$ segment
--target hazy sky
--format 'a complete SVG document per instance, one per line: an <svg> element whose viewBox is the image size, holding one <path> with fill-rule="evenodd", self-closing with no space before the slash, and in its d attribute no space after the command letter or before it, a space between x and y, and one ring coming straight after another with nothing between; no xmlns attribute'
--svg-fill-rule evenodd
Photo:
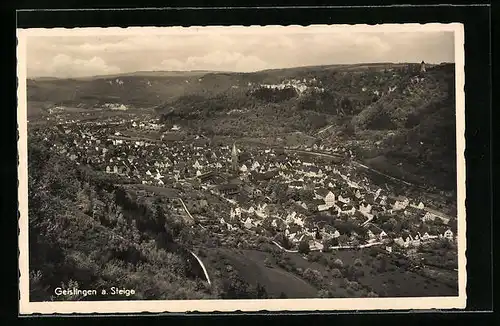
<svg viewBox="0 0 500 326"><path fill-rule="evenodd" d="M27 77L51 76L56 77L74 77L100 75L138 71L165 70L214 70L248 72L266 69L313 65L377 62L419 62L423 60L430 63L454 62L454 32L400 32L396 33L364 32L302 33L286 33L278 31L271 33L252 33L251 28L241 33L225 33L223 29L208 33L201 29L197 33L165 35L137 35L33 36L28 37L27 48Z"/></svg>

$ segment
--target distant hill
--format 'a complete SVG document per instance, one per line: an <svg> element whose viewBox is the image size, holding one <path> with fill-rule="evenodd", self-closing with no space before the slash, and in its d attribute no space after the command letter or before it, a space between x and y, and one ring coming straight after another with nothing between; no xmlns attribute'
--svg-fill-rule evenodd
<svg viewBox="0 0 500 326"><path fill-rule="evenodd" d="M278 83L285 79L296 78L302 79L320 75L328 77L328 74L340 72L353 72L357 73L370 69L375 70L380 69L404 67L408 64L375 63L374 64L337 65L299 67L293 68L265 70L251 73L205 71L143 71L120 74L64 79L52 77L40 77L28 79L28 100L38 102L47 100L53 103L70 104L96 104L88 99L100 99L101 97L116 96L121 98L122 103L138 106L144 105L148 106L152 103L160 103L182 95L195 93L208 94L220 93L235 87L248 87L248 83L265 83L269 84Z"/></svg>
<svg viewBox="0 0 500 326"><path fill-rule="evenodd" d="M193 71L141 71L108 75L101 75L86 77L74 78L80 80L90 80L104 78L104 79L135 76L136 77L185 77L202 76L208 73L225 73L221 71L219 71L191 70Z"/></svg>
<svg viewBox="0 0 500 326"><path fill-rule="evenodd" d="M54 77L34 77L32 78L28 78L28 81L33 82L47 81L51 81L60 79L62 78Z"/></svg>

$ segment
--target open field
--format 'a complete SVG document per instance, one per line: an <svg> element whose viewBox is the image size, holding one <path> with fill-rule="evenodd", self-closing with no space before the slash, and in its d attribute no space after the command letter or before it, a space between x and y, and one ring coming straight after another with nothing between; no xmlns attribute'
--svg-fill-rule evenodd
<svg viewBox="0 0 500 326"><path fill-rule="evenodd" d="M317 289L299 277L276 266L270 267L265 266L264 260L272 256L268 253L251 250L239 250L218 248L220 249L207 250L207 255L211 256L215 254L220 257L219 261L215 260L213 261L209 258L205 264L209 271L216 269L219 264L226 263L234 268L245 281L252 285L259 283L265 287L268 294L277 298L283 292L289 298L299 298L316 297Z"/></svg>
<svg viewBox="0 0 500 326"><path fill-rule="evenodd" d="M447 284L424 277L421 274L396 265L394 259L386 259L387 263L384 271L379 269L380 263L379 259L370 256L369 249L360 249L362 250L340 251L336 251L331 254L335 259L340 258L344 264L350 266L355 264L356 259L360 259L363 263L361 268L365 275L358 278L358 282L373 289L373 291L381 295L388 296L450 296L458 294L458 288L451 288ZM384 255L390 257L388 253Z"/></svg>
<svg viewBox="0 0 500 326"><path fill-rule="evenodd" d="M398 166L390 162L386 157L382 156L377 156L377 157L369 159L364 160L364 163L368 165L369 167L379 171L395 178L403 180L412 184L421 185L425 185L423 177L419 177L409 171L407 167Z"/></svg>
<svg viewBox="0 0 500 326"><path fill-rule="evenodd" d="M290 298L295 298L316 296L319 290L328 288L332 297L363 296L363 293L372 292L384 297L447 296L457 295L457 289L443 280L444 272L439 275L435 273L412 271L397 265L399 260L385 259L386 263L385 268L381 270L379 260L369 254L368 249L335 251L331 253L316 253L305 258L301 253L282 253L281 263L277 262L274 255L267 251L229 249L219 248L207 250L205 260L209 273L221 268L215 257L219 257L225 264L232 266L248 284L260 284L264 286L270 295L278 295L282 292ZM321 284L313 284L302 275L307 270L315 270L321 274ZM350 268L355 265L358 275L351 275ZM339 258L344 266L340 268L333 263ZM351 288L348 282L357 282L359 288ZM286 268L280 267L285 261ZM435 278L441 275L441 281ZM342 275L337 275L339 269Z"/></svg>

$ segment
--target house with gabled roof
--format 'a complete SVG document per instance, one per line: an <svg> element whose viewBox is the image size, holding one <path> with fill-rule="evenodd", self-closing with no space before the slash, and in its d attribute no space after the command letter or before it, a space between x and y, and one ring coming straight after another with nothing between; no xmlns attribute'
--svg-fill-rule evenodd
<svg viewBox="0 0 500 326"><path fill-rule="evenodd" d="M406 206L403 202L399 201L395 201L395 202L392 206L392 210L395 211L403 210L407 207Z"/></svg>
<svg viewBox="0 0 500 326"><path fill-rule="evenodd" d="M334 196L333 192L329 191L325 197L324 198L325 204L329 206L329 207L333 207L335 204L335 194Z"/></svg>
<svg viewBox="0 0 500 326"><path fill-rule="evenodd" d="M162 176L158 170L155 171L157 172L156 175L153 177L158 180L164 178L164 176Z"/></svg>
<svg viewBox="0 0 500 326"><path fill-rule="evenodd" d="M202 166L199 162L197 159L193 165L193 169L194 168L198 170L199 170L203 167Z"/></svg>
<svg viewBox="0 0 500 326"><path fill-rule="evenodd" d="M285 218L285 221L290 222L292 222L295 217L297 213L294 211L290 212Z"/></svg>
<svg viewBox="0 0 500 326"><path fill-rule="evenodd" d="M454 236L452 231L449 229L445 231L443 235L443 237L449 240L453 240L454 237L452 236Z"/></svg>
<svg viewBox="0 0 500 326"><path fill-rule="evenodd" d="M358 188L355 193L355 197L359 199L361 199L363 196Z"/></svg>
<svg viewBox="0 0 500 326"><path fill-rule="evenodd" d="M230 219L233 220L237 217L234 208L231 208L230 211Z"/></svg>
<svg viewBox="0 0 500 326"><path fill-rule="evenodd" d="M402 237L397 237L399 238L394 239L394 243L401 247L405 247L406 244L405 239L404 241Z"/></svg>
<svg viewBox="0 0 500 326"><path fill-rule="evenodd" d="M320 242L314 239L310 240L309 239L309 244L310 250L315 251L322 251L324 249L324 245Z"/></svg>
<svg viewBox="0 0 500 326"><path fill-rule="evenodd" d="M331 234L332 238L336 238L340 237L340 233L339 231L335 229L335 231Z"/></svg>
<svg viewBox="0 0 500 326"><path fill-rule="evenodd" d="M370 214L372 209L372 205L364 203L361 203L360 207L359 205L359 211L364 214L362 215Z"/></svg>
<svg viewBox="0 0 500 326"><path fill-rule="evenodd" d="M350 202L350 198L345 198L341 196L343 195L339 195L337 200L340 202L345 204L349 204Z"/></svg>
<svg viewBox="0 0 500 326"><path fill-rule="evenodd" d="M299 216L295 216L293 219L293 223L294 223L299 226L302 227L304 227L304 220L303 218Z"/></svg>
<svg viewBox="0 0 500 326"><path fill-rule="evenodd" d="M260 168L261 165L260 164L257 160L255 160L251 167L251 170L258 170L256 169Z"/></svg>
<svg viewBox="0 0 500 326"><path fill-rule="evenodd" d="M424 240L435 239L439 237L438 235L430 235L429 233L425 232L423 236L421 237L423 241Z"/></svg>
<svg viewBox="0 0 500 326"><path fill-rule="evenodd" d="M369 241L375 241L377 238L376 234L370 229L369 230L368 228L367 235L369 239Z"/></svg>
<svg viewBox="0 0 500 326"><path fill-rule="evenodd" d="M430 212L426 212L424 216L422 217L422 221L425 222L433 221L438 217Z"/></svg>
<svg viewBox="0 0 500 326"><path fill-rule="evenodd" d="M252 229L250 228L254 227L253 220L249 217L248 216L244 223L243 221L243 226L247 229Z"/></svg>

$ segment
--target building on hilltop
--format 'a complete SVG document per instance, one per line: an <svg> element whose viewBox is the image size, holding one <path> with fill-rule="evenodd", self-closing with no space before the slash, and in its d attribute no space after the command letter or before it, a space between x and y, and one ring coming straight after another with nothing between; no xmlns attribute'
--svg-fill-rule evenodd
<svg viewBox="0 0 500 326"><path fill-rule="evenodd" d="M420 72L422 73L426 72L426 65L424 61L422 61L420 65Z"/></svg>

